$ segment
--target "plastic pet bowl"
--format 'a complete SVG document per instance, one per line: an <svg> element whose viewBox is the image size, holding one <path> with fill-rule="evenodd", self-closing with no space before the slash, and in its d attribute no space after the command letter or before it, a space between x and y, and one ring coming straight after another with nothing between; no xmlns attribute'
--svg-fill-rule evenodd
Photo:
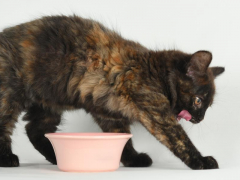
<svg viewBox="0 0 240 180"><path fill-rule="evenodd" d="M121 155L124 147L126 143L132 136L132 134L122 133L49 133L45 135L50 141L54 149L57 161L58 168L63 171L74 172L94 172L109 171L113 171L119 168Z"/></svg>

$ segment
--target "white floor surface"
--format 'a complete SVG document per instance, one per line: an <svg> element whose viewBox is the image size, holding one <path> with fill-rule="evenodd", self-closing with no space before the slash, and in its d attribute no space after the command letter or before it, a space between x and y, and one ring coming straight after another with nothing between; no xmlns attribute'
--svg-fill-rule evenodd
<svg viewBox="0 0 240 180"><path fill-rule="evenodd" d="M182 167L182 165L178 164L164 164L166 165L159 164L155 164L148 168L131 168L121 167L116 171L112 172L90 173L73 173L63 172L58 169L56 165L44 164L21 164L21 166L17 168L0 168L0 180L26 180L30 179L33 180L37 179L52 180L56 179L59 180L76 180L74 179L83 180L102 180L100 179L109 180L116 180L121 179L128 180L147 180L151 179L170 180L231 180L240 180L240 167L224 168L219 169L215 170L191 170L186 167Z"/></svg>

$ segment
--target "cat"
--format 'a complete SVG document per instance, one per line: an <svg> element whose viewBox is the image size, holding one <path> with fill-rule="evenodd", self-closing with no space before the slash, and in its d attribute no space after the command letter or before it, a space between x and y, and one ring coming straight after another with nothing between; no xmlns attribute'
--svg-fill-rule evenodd
<svg viewBox="0 0 240 180"><path fill-rule="evenodd" d="M200 51L190 54L175 50L152 51L146 48L138 43L125 39L115 32L110 30L94 20L86 19L75 16L49 16L5 29L0 34L0 167L14 167L19 166L19 158L12 152L11 143L11 136L16 122L20 113L25 111L26 113L23 119L27 121L26 130L29 139L33 145L50 163L57 164L53 149L49 141L44 137L44 133L54 133L61 120L62 113L67 110L73 110L82 108L92 115L95 121L104 132L111 132L130 133L130 125L134 122L139 122L159 141L186 164L190 169L211 169L218 168L218 162L211 156L203 157L190 140L178 121L183 118L195 124L201 122L208 107L212 104L215 91L214 79L224 71L224 67L209 67L213 55L207 51ZM121 162L127 167L149 167L152 163L152 159L145 153L140 153L135 150L130 139L122 152Z"/></svg>

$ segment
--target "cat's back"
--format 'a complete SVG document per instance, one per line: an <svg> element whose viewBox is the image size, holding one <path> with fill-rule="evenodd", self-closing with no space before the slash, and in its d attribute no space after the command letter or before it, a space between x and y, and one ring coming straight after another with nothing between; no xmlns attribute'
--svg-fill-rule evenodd
<svg viewBox="0 0 240 180"><path fill-rule="evenodd" d="M60 35L64 35L60 33L66 32L70 32L69 30L73 31L71 32L79 31L75 34L79 33L83 33L88 31L92 28L93 24L98 22L89 19L85 19L78 16L46 16L35 20L23 23L22 23L18 25L6 28L0 33L9 38L17 38L17 34L25 37L27 35L32 35L36 37L41 33L48 32L49 35L54 35L54 33ZM68 34L63 34L66 35L70 35ZM50 32L47 31L52 31Z"/></svg>
<svg viewBox="0 0 240 180"><path fill-rule="evenodd" d="M79 43L84 43L86 34L91 30L93 26L96 22L88 19L84 19L80 17L76 16L47 16L36 20L25 23L12 27L4 29L0 34L17 48L21 48L22 52L24 52L25 48L34 48L42 51L42 53L68 53L67 51L73 50L74 46Z"/></svg>
<svg viewBox="0 0 240 180"><path fill-rule="evenodd" d="M2 61L8 61L10 66L14 67L15 71L18 71L24 75L23 77L29 81L28 77L36 77L38 73L47 76L55 76L57 72L69 72L77 61L86 61L89 46L87 40L87 36L96 24L103 29L105 28L100 24L92 20L83 18L76 16L46 16L46 17L25 23L12 27L4 29L0 34L0 54L7 54L9 58L2 59Z"/></svg>

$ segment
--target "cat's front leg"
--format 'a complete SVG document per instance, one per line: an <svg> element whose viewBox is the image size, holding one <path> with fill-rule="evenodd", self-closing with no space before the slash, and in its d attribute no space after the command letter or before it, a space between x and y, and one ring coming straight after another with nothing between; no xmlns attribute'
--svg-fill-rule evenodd
<svg viewBox="0 0 240 180"><path fill-rule="evenodd" d="M151 133L153 135L162 143L166 146L178 157L189 167L192 169L214 169L218 168L218 164L216 160L212 157L211 156L203 157L190 140L187 135L179 124L173 124L161 123L157 122L154 120L146 119L146 117L143 121L142 119L141 122ZM170 120L175 121L175 118L170 118Z"/></svg>
<svg viewBox="0 0 240 180"><path fill-rule="evenodd" d="M138 106L140 111L139 114L139 119L141 123L145 126L150 133L154 136L163 144L168 148L188 166L192 169L214 169L218 168L218 164L216 160L212 157L208 156L207 157L203 157L193 144L181 126L176 119L175 115L172 114L168 101L164 96L158 97L156 93L152 95L156 97L151 100L153 101L148 101L148 104L144 106ZM141 101L146 103L143 96Z"/></svg>

